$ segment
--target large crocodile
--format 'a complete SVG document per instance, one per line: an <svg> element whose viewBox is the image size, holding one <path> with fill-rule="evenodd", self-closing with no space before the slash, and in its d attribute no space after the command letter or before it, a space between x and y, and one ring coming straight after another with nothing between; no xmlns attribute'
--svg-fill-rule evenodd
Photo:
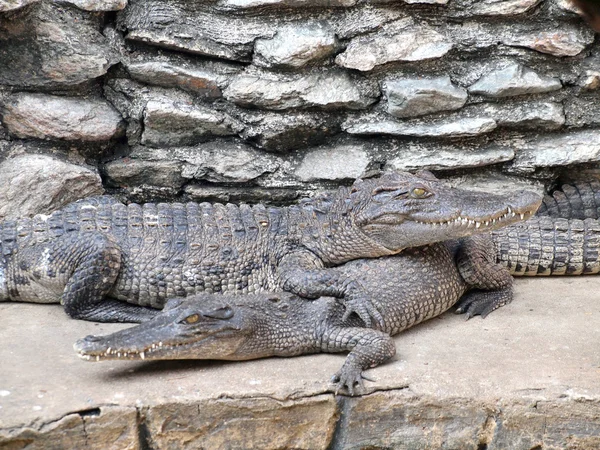
<svg viewBox="0 0 600 450"><path fill-rule="evenodd" d="M351 261L332 270L356 281L371 296L371 300L384 318L378 329L368 328L357 315L347 316L339 302L327 296L310 302L288 293L267 293L245 296L205 295L170 300L161 314L150 321L103 337L89 336L75 343L75 349L83 359L94 361L113 359L212 359L241 360L272 356L292 356L309 353L350 351L345 363L334 379L351 394L362 391L362 371L380 364L395 354L395 348L390 336L418 323L438 315L450 308L466 292L456 311L485 315L512 298L512 273L516 275L533 275L598 273L600 269L600 223L592 218L585 221L540 217L496 231L491 235L477 235L454 242L439 243L420 248L408 249L399 256Z"/></svg>
<svg viewBox="0 0 600 450"><path fill-rule="evenodd" d="M289 291L308 298L327 296L342 298L348 314L355 312L368 324L372 317L381 322L382 317L353 280L329 268L354 259L386 256L398 253L404 249L492 230L528 217L538 208L541 200L535 193L520 192L510 196L501 196L450 188L429 174L388 173L376 179L357 180L352 186L295 206L276 208L225 205L208 203L124 205L108 197L98 197L74 203L50 215L5 222L0 225L0 299L47 303L60 301L70 317L99 321L139 322L154 316L156 311L142 306L162 308L167 298L190 295L202 292L239 294L280 290Z"/></svg>

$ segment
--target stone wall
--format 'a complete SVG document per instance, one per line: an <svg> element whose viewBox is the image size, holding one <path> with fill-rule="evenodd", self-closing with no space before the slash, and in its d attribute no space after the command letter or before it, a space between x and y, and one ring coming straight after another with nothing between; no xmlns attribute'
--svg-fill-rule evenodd
<svg viewBox="0 0 600 450"><path fill-rule="evenodd" d="M499 186L548 188L560 178L600 177L600 101L600 58L593 34L565 0L203 0L69 0L62 1L0 0L0 218L50 210L72 199L107 191L128 200L175 199L285 203L318 189L327 189L361 176L372 176L386 169L431 169L455 182L493 189Z"/></svg>

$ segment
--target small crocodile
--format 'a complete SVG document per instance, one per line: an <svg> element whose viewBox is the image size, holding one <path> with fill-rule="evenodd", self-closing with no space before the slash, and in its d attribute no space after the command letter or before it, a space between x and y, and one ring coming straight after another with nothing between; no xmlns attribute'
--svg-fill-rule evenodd
<svg viewBox="0 0 600 450"><path fill-rule="evenodd" d="M47 216L3 222L0 227L0 300L52 303L60 301L69 315L74 318L97 321L139 322L153 317L169 298L187 296L203 292L242 294L283 290L308 298L331 296L342 299L348 315L355 311L368 324L374 319L380 323L383 318L353 280L330 268L354 259L387 256L399 253L404 249L496 229L531 216L542 202L537 194L523 191L507 197L450 188L425 171L416 175L405 173L387 173L376 179L357 180L351 187L340 188L336 193L288 207L275 207L197 203L122 204L109 197L96 197L77 202Z"/></svg>
<svg viewBox="0 0 600 450"><path fill-rule="evenodd" d="M273 356L291 356L319 352L350 352L341 370L333 377L339 388L345 389L351 394L363 392L363 370L380 364L395 354L394 344L390 336L418 323L443 313L461 298L456 311L470 316L477 314L484 316L512 299L512 275L591 274L600 272L600 222L589 218L585 221L537 217L487 234L410 249L397 256L352 261L332 269L345 277L354 279L369 296L384 319L376 328L368 328L358 316L346 314L342 305L328 296L309 302L288 293L266 293L243 296L217 296L207 294L169 301L162 313L146 323L105 336L89 336L78 341L74 347L80 357L88 361L148 359L209 359L242 360Z"/></svg>

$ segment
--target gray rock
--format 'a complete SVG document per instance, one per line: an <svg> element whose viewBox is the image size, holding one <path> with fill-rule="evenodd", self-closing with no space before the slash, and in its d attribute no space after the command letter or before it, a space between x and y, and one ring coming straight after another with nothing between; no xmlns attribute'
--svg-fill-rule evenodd
<svg viewBox="0 0 600 450"><path fill-rule="evenodd" d="M420 169L439 170L460 169L487 166L512 160L515 155L514 150L509 148L483 148L479 146L468 147L464 146L436 146L411 142L407 144L403 143L397 146L395 153L387 162L386 169L405 171L412 171Z"/></svg>
<svg viewBox="0 0 600 450"><path fill-rule="evenodd" d="M255 107L276 110L282 110L291 108L314 107L322 109L363 109L376 101L376 99L363 94L357 85L346 72L331 70L323 72L317 71L304 75L285 78L278 74L262 72L255 74L248 73L237 77L224 92L224 97L240 106L247 107Z"/></svg>
<svg viewBox="0 0 600 450"><path fill-rule="evenodd" d="M112 52L105 37L99 32L102 22L102 17L54 2L40 2L27 10L18 19L0 18L0 84L23 87L50 87L64 85L77 85L104 75L110 66L117 62L117 58Z"/></svg>
<svg viewBox="0 0 600 450"><path fill-rule="evenodd" d="M158 160L150 161L142 159L128 158L122 158L105 164L104 169L109 185L124 188L133 188L141 186L150 186L162 188L168 188L170 192L178 192L186 181L181 174L183 163L177 160Z"/></svg>
<svg viewBox="0 0 600 450"><path fill-rule="evenodd" d="M166 87L176 87L197 94L206 99L216 99L222 97L221 87L227 84L232 75L239 72L239 68L223 64L201 64L172 59L168 60L125 62L125 67L133 79L149 84Z"/></svg>
<svg viewBox="0 0 600 450"><path fill-rule="evenodd" d="M40 0L0 0L0 12L3 12L12 10L17 9L32 3L39 1Z"/></svg>
<svg viewBox="0 0 600 450"><path fill-rule="evenodd" d="M274 172L279 168L282 162L279 157L259 151L248 145L236 140L228 140L220 139L190 147L182 147L151 149L144 147L135 147L131 155L132 159L147 161L177 162L181 164L181 176L186 179L201 180L212 182L245 183L252 181L266 174Z"/></svg>
<svg viewBox="0 0 600 450"><path fill-rule="evenodd" d="M482 170L482 171L465 175L454 176L450 178L443 177L444 182L451 186L471 190L492 193L500 195L504 195L512 193L516 190L527 190L535 192L542 196L546 193L546 187L544 183L533 179L512 175L505 174L496 170Z"/></svg>
<svg viewBox="0 0 600 450"><path fill-rule="evenodd" d="M513 171L524 173L532 172L537 168L545 167L562 166L591 162L597 162L600 158L600 135L596 130L573 131L560 135L543 136L528 143L518 143L514 163L510 166Z"/></svg>
<svg viewBox="0 0 600 450"><path fill-rule="evenodd" d="M592 30L587 27L580 27L569 24L563 23L560 28L548 31L544 30L534 30L530 32L515 34L508 34L500 40L504 43L510 46L530 48L539 52L559 57L568 56L574 56L579 54L589 45L593 43L594 39L594 34Z"/></svg>
<svg viewBox="0 0 600 450"><path fill-rule="evenodd" d="M345 122L341 127L350 134L359 135L374 135L383 134L397 136L431 137L446 138L451 138L475 136L491 132L495 129L497 125L494 119L487 117L479 117L477 118L468 118L444 119L432 122L412 121L403 122L389 119L382 119L384 120L365 118L356 120L352 119Z"/></svg>
<svg viewBox="0 0 600 450"><path fill-rule="evenodd" d="M405 2L403 3L412 4L436 4L443 5L448 4L449 0L402 0Z"/></svg>
<svg viewBox="0 0 600 450"><path fill-rule="evenodd" d="M476 83L469 87L469 92L473 94L479 94L491 97L502 97L549 92L561 89L562 85L559 79L541 75L528 68L516 63L513 63L501 69L496 70L489 73L480 78Z"/></svg>
<svg viewBox="0 0 600 450"><path fill-rule="evenodd" d="M292 111L283 113L262 112L246 112L239 117L248 124L241 134L243 138L266 150L278 152L286 152L296 149L316 146L323 143L330 136L340 132L340 119L335 115L325 113L305 112L296 112Z"/></svg>
<svg viewBox="0 0 600 450"><path fill-rule="evenodd" d="M365 146L360 144L340 144L331 146L324 146L310 151L305 154L295 172L297 178L305 182L323 180L331 180L340 181L354 179L366 175L367 170L371 162L371 159Z"/></svg>
<svg viewBox="0 0 600 450"><path fill-rule="evenodd" d="M146 105L144 116L144 129L141 139L141 144L153 146L171 146L192 145L206 140L212 136L225 136L234 135L243 130L243 125L228 115L204 106L184 104L166 98L164 99L150 100Z"/></svg>
<svg viewBox="0 0 600 450"><path fill-rule="evenodd" d="M253 58L253 63L259 66L277 68L299 68L313 62L321 60L333 54L337 47L337 40L334 32L330 26L324 22L311 23L287 26L279 29L273 38L265 39L258 39L255 43Z"/></svg>
<svg viewBox="0 0 600 450"><path fill-rule="evenodd" d="M392 80L387 80L383 85L383 91L387 99L387 112L393 116L402 118L419 116L441 111L459 109L466 103L468 96L466 90L453 85L448 75L434 78L411 78Z"/></svg>
<svg viewBox="0 0 600 450"><path fill-rule="evenodd" d="M257 38L273 37L278 24L263 17L240 17L218 13L207 5L195 2L174 2L166 0L132 0L119 18L121 26L127 29L126 39L143 42L160 47L231 60L250 61L253 48L253 43Z"/></svg>
<svg viewBox="0 0 600 450"><path fill-rule="evenodd" d="M297 189L250 187L252 188L229 186L225 187L190 184L185 186L184 191L187 197L194 201L201 202L242 203L287 204L297 200L300 194Z"/></svg>
<svg viewBox="0 0 600 450"><path fill-rule="evenodd" d="M365 3L354 8L339 10L334 10L336 14L324 17L331 25L339 39L350 39L363 34L374 32L379 30L386 24L407 17L402 8L377 7L373 5L373 1Z"/></svg>
<svg viewBox="0 0 600 450"><path fill-rule="evenodd" d="M216 4L217 8L227 11L236 11L254 8L269 7L274 7L278 8L285 7L302 7L306 8L317 7L346 7L353 6L358 3L358 0L218 0Z"/></svg>
<svg viewBox="0 0 600 450"><path fill-rule="evenodd" d="M554 130L560 128L565 124L565 112L562 104L554 102L525 102L527 103L505 105L497 104L484 105L483 112L493 118L500 127L520 129L541 130L539 129Z"/></svg>
<svg viewBox="0 0 600 450"><path fill-rule="evenodd" d="M588 93L584 93L577 97L573 96L564 101L565 112L567 118L565 124L570 127L596 126L600 125L600 104L597 93L593 92Z"/></svg>
<svg viewBox="0 0 600 450"><path fill-rule="evenodd" d="M20 93L12 95L4 106L3 117L4 124L11 134L21 138L54 139L70 141L103 142L122 135L124 128L120 114L104 100L63 97L41 94Z"/></svg>
<svg viewBox="0 0 600 450"><path fill-rule="evenodd" d="M115 11L124 9L127 6L128 0L68 0L68 3L72 4L76 6L81 9L89 11Z"/></svg>
<svg viewBox="0 0 600 450"><path fill-rule="evenodd" d="M73 201L93 195L101 195L104 191L101 180L97 170L70 163L47 155L24 154L6 160L0 163L0 220L31 216L38 213L48 213L60 208Z"/></svg>
<svg viewBox="0 0 600 450"><path fill-rule="evenodd" d="M461 3L470 14L477 15L497 16L516 15L524 13L530 10L540 3L541 0L462 0Z"/></svg>
<svg viewBox="0 0 600 450"><path fill-rule="evenodd" d="M421 61L440 57L446 54L452 47L452 43L441 34L426 25L417 25L412 18L405 18L386 25L379 31L370 35L360 36L352 40L345 51L336 57L336 63L343 67L364 71L368 71L379 65L395 61Z"/></svg>

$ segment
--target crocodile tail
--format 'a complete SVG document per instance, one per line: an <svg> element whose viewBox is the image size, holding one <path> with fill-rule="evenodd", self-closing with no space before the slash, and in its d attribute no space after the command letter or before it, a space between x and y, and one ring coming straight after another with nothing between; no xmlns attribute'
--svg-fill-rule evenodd
<svg viewBox="0 0 600 450"><path fill-rule="evenodd" d="M493 232L492 236L496 249L496 255L498 262L506 266L514 276L569 275L594 274L600 273L600 221L592 219L583 220L545 217L534 217L529 220Z"/></svg>
<svg viewBox="0 0 600 450"><path fill-rule="evenodd" d="M600 182L596 181L590 182L578 182L571 185L567 184L563 185L560 190L555 191L552 195L546 195L540 208L537 214L541 216L560 217L569 219L579 219L583 220L589 218L600 219Z"/></svg>

